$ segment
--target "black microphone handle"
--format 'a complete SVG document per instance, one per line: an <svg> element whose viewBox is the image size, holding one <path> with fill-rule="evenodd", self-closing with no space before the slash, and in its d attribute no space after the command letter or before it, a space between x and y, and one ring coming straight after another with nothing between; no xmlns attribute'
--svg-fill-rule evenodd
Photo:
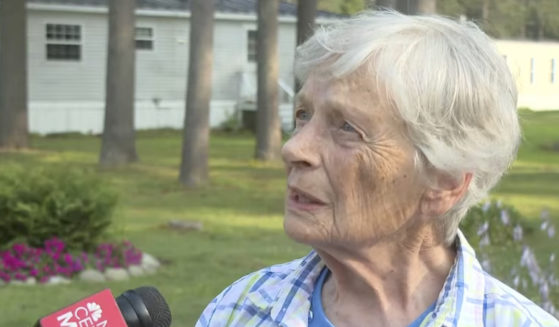
<svg viewBox="0 0 559 327"><path fill-rule="evenodd" d="M116 298L116 302L126 323L127 323L128 327L153 327L153 323L149 312L142 298L133 290L128 290L121 295Z"/></svg>

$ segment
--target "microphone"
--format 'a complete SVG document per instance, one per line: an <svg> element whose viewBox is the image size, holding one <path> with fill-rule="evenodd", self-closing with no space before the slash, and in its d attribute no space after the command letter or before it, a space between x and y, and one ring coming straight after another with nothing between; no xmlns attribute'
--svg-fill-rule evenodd
<svg viewBox="0 0 559 327"><path fill-rule="evenodd" d="M168 306L165 300L159 291L153 287L146 286L126 291L115 299L109 289L106 289L83 299L40 319L34 327L169 327L171 323L171 314Z"/></svg>

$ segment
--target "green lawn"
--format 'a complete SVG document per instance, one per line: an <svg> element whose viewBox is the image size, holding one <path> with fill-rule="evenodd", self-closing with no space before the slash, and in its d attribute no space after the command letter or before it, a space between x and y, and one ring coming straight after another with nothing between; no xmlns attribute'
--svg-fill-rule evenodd
<svg viewBox="0 0 559 327"><path fill-rule="evenodd" d="M192 326L207 303L226 286L242 275L264 266L289 260L304 255L309 249L289 240L282 232L284 176L282 162L262 163L252 160L254 141L252 135L212 133L211 146L211 185L198 190L187 190L177 185L177 178L181 143L181 134L175 131L147 131L138 133L137 144L141 162L128 167L114 170L99 170L96 164L101 140L93 136L51 137L32 137L32 150L21 153L0 153L0 168L10 164L33 168L45 165L80 167L94 171L119 193L119 202L109 236L115 239L128 239L141 249L160 258L164 264L157 275L101 285L78 282L61 286L16 286L0 287L0 326L30 326L37 318L102 288L109 287L116 296L127 289L145 285L155 285L169 302L173 314L174 326ZM492 195L514 205L524 214L535 222L544 206L550 210L555 223L559 228L559 153L541 150L543 145L559 142L559 112L532 113L523 111L522 116L526 137L517 162ZM168 220L195 220L203 222L205 228L199 232L179 232L170 230L165 227ZM558 246L549 239L538 239L530 242L542 253Z"/></svg>

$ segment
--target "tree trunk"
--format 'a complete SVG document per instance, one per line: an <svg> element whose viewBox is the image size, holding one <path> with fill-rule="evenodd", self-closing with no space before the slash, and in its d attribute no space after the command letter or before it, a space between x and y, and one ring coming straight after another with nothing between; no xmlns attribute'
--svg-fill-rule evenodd
<svg viewBox="0 0 559 327"><path fill-rule="evenodd" d="M257 1L258 11L257 55L257 77L258 81L257 102L257 133L255 157L261 160L271 160L279 158L281 145L281 133L278 108L278 57L277 50L278 28L278 0L261 0Z"/></svg>
<svg viewBox="0 0 559 327"><path fill-rule="evenodd" d="M297 10L297 45L301 44L309 38L313 34L315 22L317 6L317 0L299 0Z"/></svg>
<svg viewBox="0 0 559 327"><path fill-rule="evenodd" d="M436 12L436 7L437 1L435 0L418 0L417 9L417 14L435 14Z"/></svg>
<svg viewBox="0 0 559 327"><path fill-rule="evenodd" d="M538 40L542 40L544 37L544 26L545 22L542 11L541 4L542 3L538 3L536 8L537 26L537 34L536 39Z"/></svg>
<svg viewBox="0 0 559 327"><path fill-rule="evenodd" d="M436 13L436 0L396 0L396 9L401 12L408 15L427 14L432 14Z"/></svg>
<svg viewBox="0 0 559 327"><path fill-rule="evenodd" d="M416 13L417 9L417 0L395 0L396 2L396 7L395 9L404 14L406 14L411 15Z"/></svg>
<svg viewBox="0 0 559 327"><path fill-rule="evenodd" d="M27 98L27 47L26 18L26 1L18 0L1 0L0 5L0 148L11 149L24 148L28 146L28 121Z"/></svg>
<svg viewBox="0 0 559 327"><path fill-rule="evenodd" d="M188 77L188 84L186 102L181 165L179 179L182 184L192 187L206 183L208 179L209 119L212 79L213 42L214 10L214 2L207 0L194 0L191 4L190 45Z"/></svg>
<svg viewBox="0 0 559 327"><path fill-rule="evenodd" d="M108 49L106 83L106 101L104 125L100 158L100 165L107 167L130 163L138 160L135 145L134 116L134 89L135 67L135 14L136 0L120 0L118 1L109 1L109 16Z"/></svg>
<svg viewBox="0 0 559 327"><path fill-rule="evenodd" d="M297 45L298 46L306 41L314 32L315 20L316 16L317 4L317 0L299 0L297 10L297 33L296 37ZM300 83L296 78L294 81L294 89L295 93L298 93L301 87ZM293 112L293 127L295 122L295 114L296 103L294 103Z"/></svg>
<svg viewBox="0 0 559 327"><path fill-rule="evenodd" d="M524 39L528 38L528 26L527 26L529 22L529 14L528 16L529 10L530 0L524 0L522 1L523 11L523 21L522 21L520 33L521 33L520 38Z"/></svg>
<svg viewBox="0 0 559 327"><path fill-rule="evenodd" d="M489 0L482 0L482 23L486 26L489 22L490 8L490 4Z"/></svg>
<svg viewBox="0 0 559 327"><path fill-rule="evenodd" d="M395 6L396 0L378 0L375 2L375 6L379 8L394 8Z"/></svg>

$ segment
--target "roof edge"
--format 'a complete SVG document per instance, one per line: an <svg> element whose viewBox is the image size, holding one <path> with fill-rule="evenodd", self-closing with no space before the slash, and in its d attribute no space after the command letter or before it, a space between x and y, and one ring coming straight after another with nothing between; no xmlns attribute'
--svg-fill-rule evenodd
<svg viewBox="0 0 559 327"><path fill-rule="evenodd" d="M108 14L108 7L97 6L58 4L34 3L27 3L27 9L37 11L49 11L72 12L81 13L104 14ZM186 18L190 18L191 14L190 11L184 10L145 9L143 8L137 8L135 12L139 16L163 17ZM222 12L215 12L215 19L226 20L251 21L257 21L256 13L244 13ZM289 15L279 15L277 20L281 23L296 23L296 17ZM317 17L315 22L322 24L338 20L340 18L321 17Z"/></svg>

